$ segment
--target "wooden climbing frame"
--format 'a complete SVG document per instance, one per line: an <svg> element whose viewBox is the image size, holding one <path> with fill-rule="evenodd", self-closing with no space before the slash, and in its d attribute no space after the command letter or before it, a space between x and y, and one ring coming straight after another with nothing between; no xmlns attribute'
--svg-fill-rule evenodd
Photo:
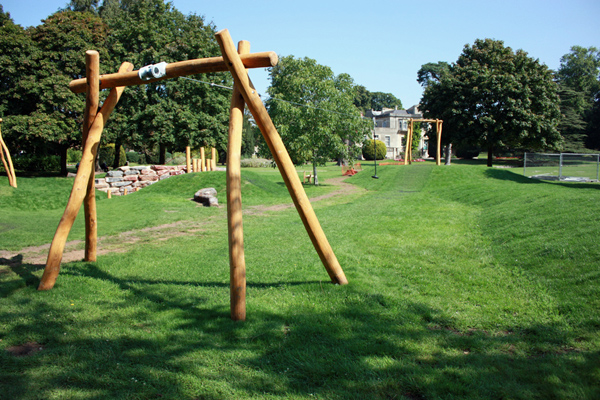
<svg viewBox="0 0 600 400"><path fill-rule="evenodd" d="M441 143L442 127L443 121L438 119L416 119L410 118L408 126L408 133L406 137L405 153L404 160L404 165L412 164L412 148L413 132L414 128L413 123L416 122L422 122L435 123L436 125L437 138L436 161L436 165L441 165Z"/></svg>
<svg viewBox="0 0 600 400"><path fill-rule="evenodd" d="M239 42L237 51L227 30L222 30L215 35L221 49L222 57L183 61L166 65L164 77L144 81L130 63L123 63L118 73L99 76L99 56L97 51L90 50L86 52L86 78L75 80L70 83L71 90L76 93L86 92L86 109L83 127L83 155L65 211L61 219L50 248L44 272L38 290L48 290L53 287L58 276L66 240L82 202L85 206L86 232L86 244L85 261L96 261L96 212L94 192L94 162L103 128L126 86L147 84L154 81L207 72L230 71L235 83L231 102L229 132L227 168L227 205L229 241L231 318L235 320L244 320L246 316L245 298L246 288L246 273L243 241L240 162L241 154L241 141L244 105L248 107L261 131L277 165L307 232L333 283L343 285L349 283L321 227L280 136L247 74L247 69L276 66L278 60L275 52L250 53L248 41ZM111 88L109 96L97 113L99 89Z"/></svg>

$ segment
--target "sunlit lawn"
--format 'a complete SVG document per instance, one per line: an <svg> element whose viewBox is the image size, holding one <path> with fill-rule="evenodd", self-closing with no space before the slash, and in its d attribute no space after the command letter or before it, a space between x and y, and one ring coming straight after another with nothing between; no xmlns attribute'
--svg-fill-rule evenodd
<svg viewBox="0 0 600 400"><path fill-rule="evenodd" d="M229 317L229 272L225 207L214 209L201 208L189 200L200 187L217 187L220 204L225 205L225 173L200 173L174 177L129 196L108 200L98 194L99 235L109 236L182 220L182 233L163 240L152 238L121 253L102 254L95 263L75 262L64 264L54 290L36 292L43 266L21 262L19 256L0 259L0 399L229 399L233 398L414 399L566 398L587 399L600 398L600 251L598 247L600 186L593 184L548 183L523 178L522 172L465 163L437 167L430 162L403 166L379 166L376 181L372 165L363 164L364 171L346 180L358 190L312 204L350 283L346 286L332 286L294 208L264 212L258 207L291 202L277 169L247 169L243 171L244 228L248 286L246 322L232 322ZM73 181L54 178L21 179L17 190L0 181L0 249L16 252L22 247L50 243ZM34 341L43 349L27 357L14 357L7 348ZM305 186L310 198L335 191L336 186ZM342 175L339 167L320 168L320 181ZM69 240L83 238L83 221L78 221ZM41 189L45 202L43 206L29 197Z"/></svg>

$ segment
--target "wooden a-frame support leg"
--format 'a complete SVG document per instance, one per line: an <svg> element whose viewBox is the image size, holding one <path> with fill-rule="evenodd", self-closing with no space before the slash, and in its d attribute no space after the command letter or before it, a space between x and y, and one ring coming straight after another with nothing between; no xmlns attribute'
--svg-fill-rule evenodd
<svg viewBox="0 0 600 400"><path fill-rule="evenodd" d="M14 171L14 167L12 161L9 150L5 143L3 139L0 130L0 156L3 164L6 171L10 186L17 188L16 175ZM6 153L6 157L5 159L4 153ZM0 124L2 120L0 117Z"/></svg>
<svg viewBox="0 0 600 400"><path fill-rule="evenodd" d="M244 99L237 84L234 84L230 110L230 117L227 160L227 205L230 272L230 302L231 320L246 320L246 271L243 240L242 204L241 197L241 152L243 123ZM246 41L239 41L238 46L238 54L249 54L251 45Z"/></svg>
<svg viewBox="0 0 600 400"><path fill-rule="evenodd" d="M89 49L86 53L86 75L87 79L86 104L84 115L82 140L83 148L85 146L89 132L97 114L99 102L99 52ZM96 262L97 244L97 221L95 191L95 165L96 152L94 152L94 161L87 185L86 195L84 201L85 227L86 236L84 261Z"/></svg>
<svg viewBox="0 0 600 400"><path fill-rule="evenodd" d="M332 281L339 284L347 284L348 282L342 269L325 235L300 181L290 157L282 141L257 92L253 88L247 73L228 31L224 29L216 34L216 38L219 43L223 57L245 101L264 137L278 166L289 192L312 242Z"/></svg>
<svg viewBox="0 0 600 400"><path fill-rule="evenodd" d="M105 124L117 103L125 87L116 87L111 90L100 111L96 116L89 130L86 142L84 147L81 161L65 211L60 221L50 248L45 269L38 290L50 290L54 285L60 270L60 264L67 238L79 210L86 195L90 176L93 172L94 164L97 150L101 135ZM119 72L128 72L133 70L133 64L126 62L119 67Z"/></svg>

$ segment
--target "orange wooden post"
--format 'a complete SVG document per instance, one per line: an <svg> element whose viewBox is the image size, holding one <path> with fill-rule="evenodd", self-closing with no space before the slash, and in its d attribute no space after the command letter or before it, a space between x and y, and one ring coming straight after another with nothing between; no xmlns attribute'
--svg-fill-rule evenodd
<svg viewBox="0 0 600 400"><path fill-rule="evenodd" d="M190 146L186 146L186 173L190 173L192 172L191 165L191 155Z"/></svg>
<svg viewBox="0 0 600 400"><path fill-rule="evenodd" d="M245 103L237 84L234 84L231 102L227 162L227 195L228 229L230 272L230 307L232 320L246 320L246 270L243 240L242 202L241 197L241 153L243 122L243 114ZM239 41L238 46L238 54L250 53L250 44L246 41ZM213 159L216 157L213 152Z"/></svg>
<svg viewBox="0 0 600 400"><path fill-rule="evenodd" d="M205 153L204 147L201 147L200 150L200 156L201 154L200 163L201 170L202 172L206 171Z"/></svg>
<svg viewBox="0 0 600 400"><path fill-rule="evenodd" d="M211 149L211 153L210 170L212 171L216 171L216 149L217 148L213 147Z"/></svg>
<svg viewBox="0 0 600 400"><path fill-rule="evenodd" d="M16 174L15 173L10 153L3 139L0 130L0 155L5 169L7 173L7 176L9 181L9 185L15 188L17 188ZM0 118L0 125L2 122L2 118ZM6 153L6 160L4 154L4 153Z"/></svg>
<svg viewBox="0 0 600 400"><path fill-rule="evenodd" d="M441 142L442 128L442 124L443 122L437 119L436 124L437 141L436 158L436 165L441 165Z"/></svg>
<svg viewBox="0 0 600 400"><path fill-rule="evenodd" d="M348 282L342 269L325 235L300 181L295 168L283 143L257 92L253 87L243 63L227 30L220 30L215 36L220 46L223 57L250 110L270 149L305 227L314 246L331 279L334 283L347 284Z"/></svg>
<svg viewBox="0 0 600 400"><path fill-rule="evenodd" d="M54 285L60 270L60 264L67 238L79 210L86 194L87 185L93 172L95 157L94 155L97 150L103 128L119 99L124 87L118 87L111 90L100 111L96 116L90 129L88 135L83 151L82 157L73 186L64 214L60 221L49 251L46 265L38 290L50 290ZM132 63L125 62L120 67L119 72L124 72L131 71L133 67Z"/></svg>
<svg viewBox="0 0 600 400"><path fill-rule="evenodd" d="M107 198L110 199L111 199L112 195L112 193L109 187L109 190L107 192Z"/></svg>
<svg viewBox="0 0 600 400"><path fill-rule="evenodd" d="M87 90L86 93L86 106L84 114L82 141L82 147L85 147L90 128L97 114L99 102L99 52L92 50L88 50L85 55L86 63ZM85 241L85 251L84 260L93 262L96 261L97 247L97 218L95 192L95 166L92 164L92 170L89 177L86 194L84 201L85 229L86 240ZM92 148L92 154L95 161L97 151Z"/></svg>

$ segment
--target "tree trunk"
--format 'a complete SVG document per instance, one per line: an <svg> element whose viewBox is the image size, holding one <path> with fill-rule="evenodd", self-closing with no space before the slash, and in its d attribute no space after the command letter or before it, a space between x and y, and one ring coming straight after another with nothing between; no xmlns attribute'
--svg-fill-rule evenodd
<svg viewBox="0 0 600 400"><path fill-rule="evenodd" d="M492 167L493 165L493 146L491 143L488 147L487 165L488 167Z"/></svg>
<svg viewBox="0 0 600 400"><path fill-rule="evenodd" d="M445 165L451 165L452 146L451 142L450 144L446 145L445 148Z"/></svg>
<svg viewBox="0 0 600 400"><path fill-rule="evenodd" d="M67 156L68 146L66 145L61 145L60 150L60 160L61 176L65 176L68 174L67 165Z"/></svg>
<svg viewBox="0 0 600 400"><path fill-rule="evenodd" d="M115 153L114 162L112 167L113 169L117 169L120 165L120 152L122 144L120 139L119 139L115 141Z"/></svg>
<svg viewBox="0 0 600 400"><path fill-rule="evenodd" d="M313 159L313 179L314 185L318 185L317 169L316 160Z"/></svg>
<svg viewBox="0 0 600 400"><path fill-rule="evenodd" d="M160 165L164 165L166 162L166 145L161 143L159 146L159 160L158 164Z"/></svg>

